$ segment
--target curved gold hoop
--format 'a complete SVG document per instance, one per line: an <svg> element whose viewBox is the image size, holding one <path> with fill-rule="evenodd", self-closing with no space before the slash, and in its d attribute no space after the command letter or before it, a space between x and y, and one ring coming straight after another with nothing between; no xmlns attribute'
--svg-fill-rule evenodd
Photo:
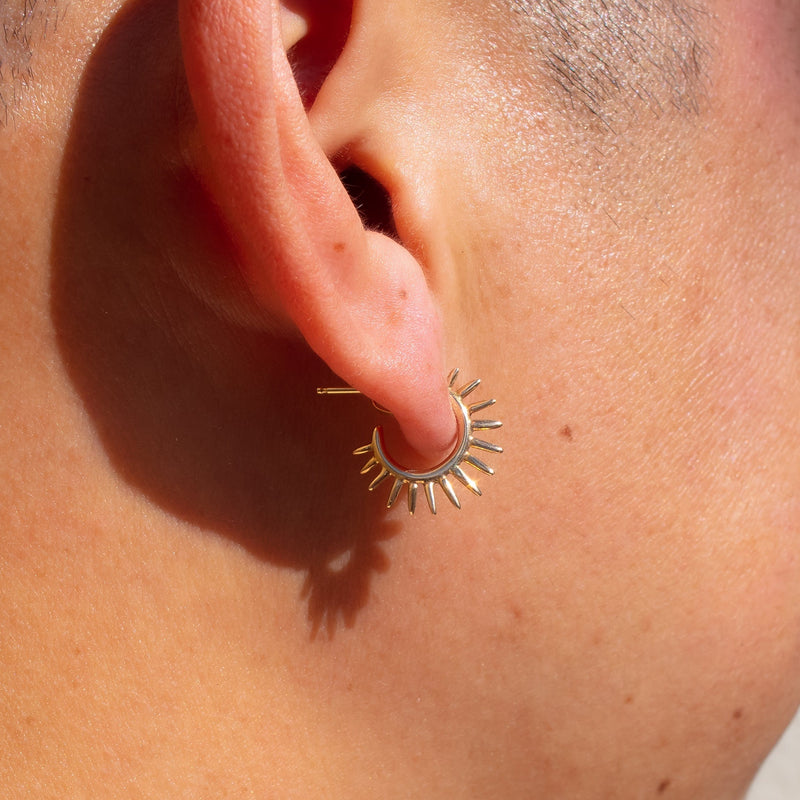
<svg viewBox="0 0 800 800"><path fill-rule="evenodd" d="M453 476L477 496L482 494L477 481L462 470L462 464L467 463L489 476L495 471L470 451L476 449L493 453L503 453L503 448L474 436L474 431L495 429L503 426L499 420L479 419L474 421L471 415L496 403L493 399L470 405L465 404L464 399L480 385L480 379L476 379L456 391L453 387L460 371L456 368L449 375L449 392L459 419L461 430L458 443L449 457L439 465L429 470L419 471L405 469L400 466L388 455L383 439L381 425L374 429L371 443L356 449L354 455L370 455L369 459L360 472L365 475L377 467L380 471L369 485L370 492L390 479L394 480L386 508L391 508L397 500L404 486L408 486L408 511L413 515L416 509L418 492L422 486L431 514L437 514L436 499L433 488L438 484L453 505L460 509L461 505L448 476Z"/></svg>

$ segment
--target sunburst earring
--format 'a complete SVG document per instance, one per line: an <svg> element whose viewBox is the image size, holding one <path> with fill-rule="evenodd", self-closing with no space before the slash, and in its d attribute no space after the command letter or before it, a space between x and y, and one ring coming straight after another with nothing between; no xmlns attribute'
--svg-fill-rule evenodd
<svg viewBox="0 0 800 800"><path fill-rule="evenodd" d="M468 464L487 475L493 475L495 471L473 453L473 449L493 453L503 453L503 448L474 436L474 432L499 428L503 425L499 420L487 419L472 419L474 414L493 405L496 401L492 399L469 405L464 401L481 383L480 379L473 380L457 390L453 388L460 372L456 367L448 377L449 393L459 420L459 438L455 449L445 461L430 470L420 471L405 469L393 461L386 451L381 426L375 426L370 443L356 449L353 455L370 457L360 472L366 474L378 467L379 472L369 485L370 492L391 478L393 482L386 508L391 508L401 494L403 487L407 487L408 511L413 515L416 509L418 492L422 486L431 513L437 514L434 487L438 484L453 505L460 509L461 505L448 476L452 476L479 497L482 493L475 478L469 476L462 468L462 464ZM317 392L322 395L341 394L360 394L357 389L347 388L318 388ZM382 411L387 411L377 406Z"/></svg>

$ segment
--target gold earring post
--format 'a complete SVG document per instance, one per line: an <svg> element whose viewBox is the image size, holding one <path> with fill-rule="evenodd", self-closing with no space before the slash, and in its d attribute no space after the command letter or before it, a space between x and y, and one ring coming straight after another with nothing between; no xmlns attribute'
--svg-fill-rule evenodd
<svg viewBox="0 0 800 800"><path fill-rule="evenodd" d="M316 391L318 395L325 396L350 395L364 395L358 390L351 387L317 387ZM389 410L372 401L371 402L375 409L382 413L391 414Z"/></svg>

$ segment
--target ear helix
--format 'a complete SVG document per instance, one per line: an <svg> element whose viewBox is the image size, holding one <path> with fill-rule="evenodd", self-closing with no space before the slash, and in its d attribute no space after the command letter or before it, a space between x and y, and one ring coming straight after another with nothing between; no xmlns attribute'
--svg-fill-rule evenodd
<svg viewBox="0 0 800 800"><path fill-rule="evenodd" d="M457 367L450 374L448 381L448 390L459 424L459 434L456 446L447 459L432 469L419 471L408 469L397 464L387 452L380 425L374 428L371 442L353 451L354 456L370 456L360 473L367 474L377 468L379 472L369 485L370 492L389 480L393 480L386 508L392 508L406 486L409 513L413 515L416 510L418 493L421 486L432 515L437 513L435 486L439 485L447 498L459 510L461 505L449 476L455 478L477 496L483 495L476 479L464 471L461 465L468 464L486 475L493 475L495 471L472 451L476 450L499 454L504 448L474 436L475 431L492 430L502 426L502 421L491 419L473 419L474 414L493 405L496 401L491 399L468 405L465 400L481 383L480 379L475 379L458 389L454 389L459 372ZM360 394L357 390L347 387L337 388L318 388L317 393L321 395Z"/></svg>

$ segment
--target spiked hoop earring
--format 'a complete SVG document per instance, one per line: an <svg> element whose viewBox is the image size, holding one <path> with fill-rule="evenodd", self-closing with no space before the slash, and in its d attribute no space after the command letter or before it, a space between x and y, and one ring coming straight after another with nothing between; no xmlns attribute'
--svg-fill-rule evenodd
<svg viewBox="0 0 800 800"><path fill-rule="evenodd" d="M426 471L408 470L395 463L387 453L383 440L382 427L374 427L371 443L355 449L354 456L371 456L360 472L365 475L377 467L379 472L369 485L370 492L391 478L393 482L386 508L391 508L397 500L404 486L408 487L407 497L409 514L415 513L419 488L422 487L432 515L437 513L434 487L438 484L453 505L460 509L461 505L448 476L453 476L476 495L481 496L481 491L475 479L469 476L462 468L463 462L469 464L487 475L493 475L495 471L470 451L475 449L492 453L502 453L504 448L475 437L472 432L499 428L503 425L499 420L471 419L475 413L493 405L496 401L492 399L469 405L464 401L481 383L480 379L476 379L457 390L453 389L459 373L457 368L450 373L448 380L449 393L459 420L459 440L454 450L448 458L438 466ZM354 388L318 388L318 394L361 394Z"/></svg>

